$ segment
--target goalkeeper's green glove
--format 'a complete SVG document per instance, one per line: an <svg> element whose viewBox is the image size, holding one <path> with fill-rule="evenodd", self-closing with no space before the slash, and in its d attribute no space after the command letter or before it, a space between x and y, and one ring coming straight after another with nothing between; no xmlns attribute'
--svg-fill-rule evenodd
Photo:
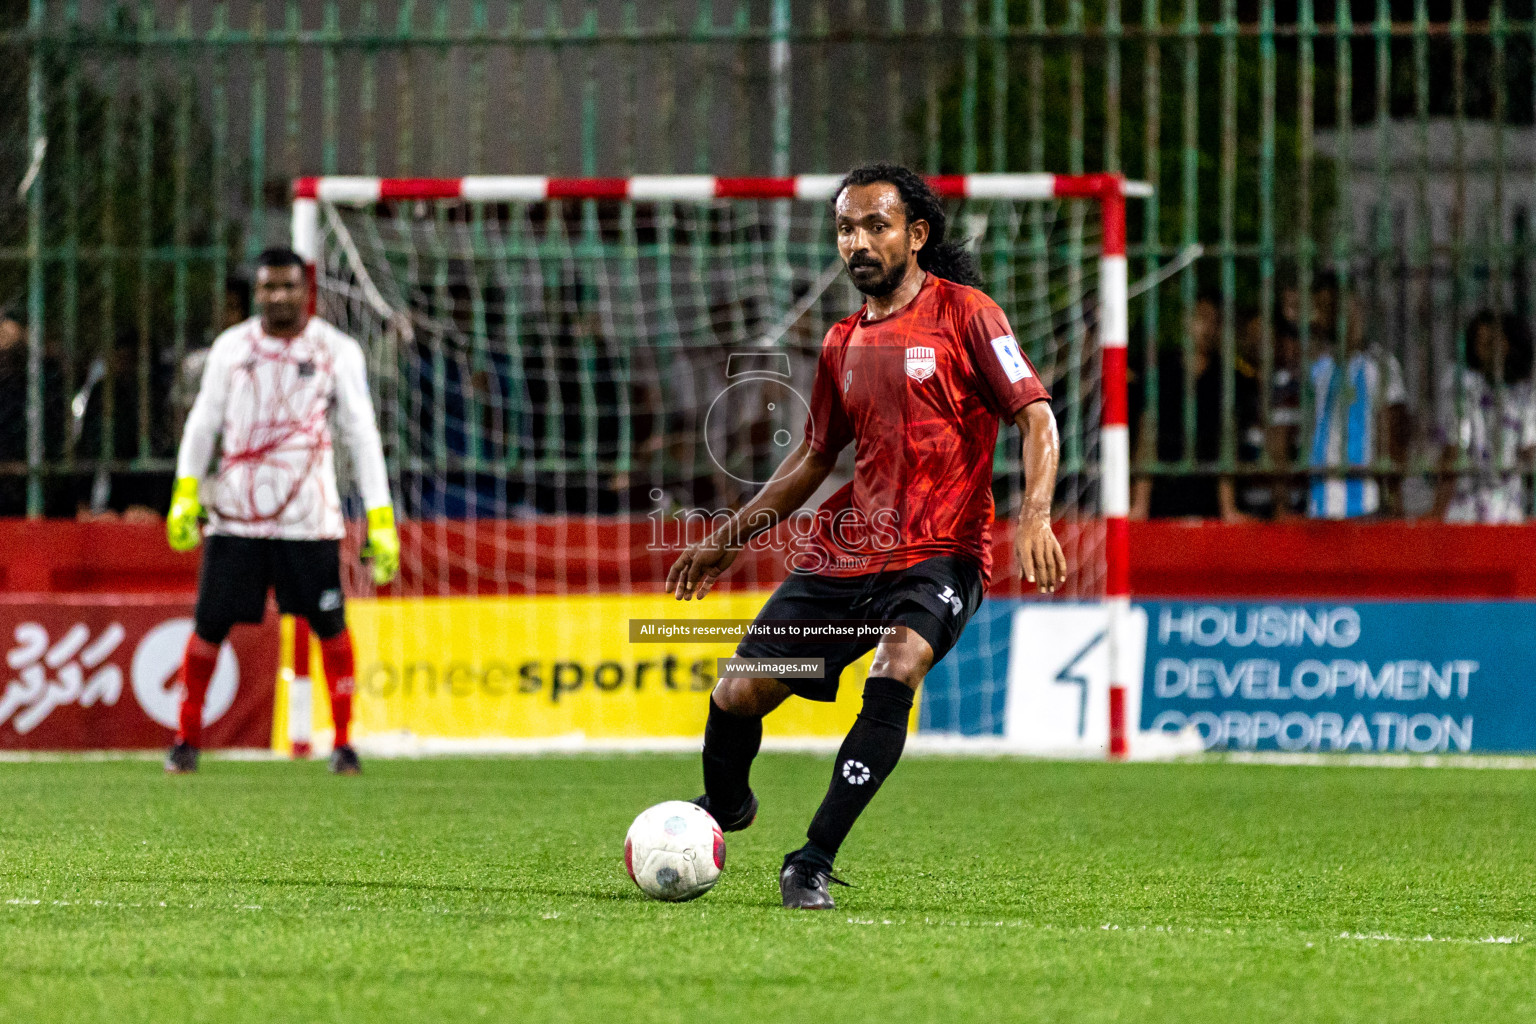
<svg viewBox="0 0 1536 1024"><path fill-rule="evenodd" d="M400 545L392 508L387 505L367 511L368 541L363 553L364 557L371 560L374 583L380 586L389 584L398 574L400 558Z"/></svg>
<svg viewBox="0 0 1536 1024"><path fill-rule="evenodd" d="M179 552L191 551L199 544L201 537L199 522L203 510L198 497L198 480L193 477L182 477L175 480L172 499L166 521L167 536L170 547Z"/></svg>

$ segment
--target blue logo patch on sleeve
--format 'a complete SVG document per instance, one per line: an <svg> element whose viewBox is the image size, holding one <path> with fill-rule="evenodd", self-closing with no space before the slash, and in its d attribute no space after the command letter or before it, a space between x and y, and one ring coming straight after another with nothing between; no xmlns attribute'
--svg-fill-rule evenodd
<svg viewBox="0 0 1536 1024"><path fill-rule="evenodd" d="M1010 382L1017 382L1031 375L1028 365L1019 349L1014 337L1009 334L992 339L991 344Z"/></svg>

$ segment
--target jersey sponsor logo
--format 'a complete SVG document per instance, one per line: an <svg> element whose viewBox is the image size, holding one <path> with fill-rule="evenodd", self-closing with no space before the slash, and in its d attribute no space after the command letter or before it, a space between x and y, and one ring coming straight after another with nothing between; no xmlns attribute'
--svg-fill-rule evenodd
<svg viewBox="0 0 1536 1024"><path fill-rule="evenodd" d="M842 775L849 784L858 786L866 784L870 779L872 774L869 768L860 761L849 759L842 765Z"/></svg>
<svg viewBox="0 0 1536 1024"><path fill-rule="evenodd" d="M906 349L905 360L905 367L907 375L918 382L922 382L933 376L936 368L936 360L935 351L932 347L914 346Z"/></svg>
<svg viewBox="0 0 1536 1024"><path fill-rule="evenodd" d="M1013 336L1007 335L992 339L991 344L1010 382L1017 382L1031 375L1028 365L1024 359Z"/></svg>

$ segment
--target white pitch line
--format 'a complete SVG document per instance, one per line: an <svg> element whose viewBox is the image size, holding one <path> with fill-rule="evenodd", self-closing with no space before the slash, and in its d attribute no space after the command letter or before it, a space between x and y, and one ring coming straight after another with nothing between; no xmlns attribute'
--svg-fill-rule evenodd
<svg viewBox="0 0 1536 1024"><path fill-rule="evenodd" d="M845 924L864 927L903 926L968 928L1014 928L1082 934L1097 932L1145 933L1172 935L1221 935L1246 936L1254 933L1241 929L1196 928L1189 926L1161 925L1122 925L1108 922L1097 926L1081 925L1057 928L1053 923L1040 924L1020 919L986 921L921 919L917 920L848 917ZM1476 937L1433 935L1411 936L1343 931L1336 936L1294 932L1293 938L1300 940L1312 935L1314 941L1305 942L1309 948L1326 939L1388 943L1438 943L1476 945L1522 945L1526 940L1521 935ZM210 910L262 911L264 907L258 904L174 904L163 901L146 903L98 900L44 900L37 898L8 898L3 905L20 908L41 907L79 907L125 909ZM440 914L478 914L494 908L416 908L418 912ZM561 911L544 911L539 914L541 920L556 920L562 917ZM342 910L357 911L361 908L349 906Z"/></svg>
<svg viewBox="0 0 1536 1024"><path fill-rule="evenodd" d="M965 920L935 920L928 917L918 921L848 917L845 923L855 926L906 926L972 928L1014 928L1082 934L1101 932L1141 933L1173 935L1218 935L1247 936L1255 933L1242 929L1197 928L1190 926L1160 925L1122 925L1108 922L1097 926L1084 925L1063 927L1020 920L971 921ZM1337 935L1299 932L1290 935L1297 940L1313 939L1304 943L1311 948L1318 941L1337 939L1354 941L1403 942L1504 945L1524 944L1524 936L1490 936L1480 937L1448 936L1399 936L1388 933L1357 933L1346 931Z"/></svg>
<svg viewBox="0 0 1536 1024"><path fill-rule="evenodd" d="M1437 937L1429 934L1422 936L1398 936L1382 933L1352 933L1345 931L1337 937L1343 939L1380 942L1412 942L1427 943L1431 942L1473 944L1519 944L1525 942L1522 936L1490 936L1479 938L1444 936Z"/></svg>

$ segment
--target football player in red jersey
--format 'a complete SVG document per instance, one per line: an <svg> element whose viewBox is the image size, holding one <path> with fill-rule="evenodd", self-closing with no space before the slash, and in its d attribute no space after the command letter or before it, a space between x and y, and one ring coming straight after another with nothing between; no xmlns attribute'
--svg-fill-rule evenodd
<svg viewBox="0 0 1536 1024"><path fill-rule="evenodd" d="M840 748L828 792L810 825L807 844L786 856L779 880L785 907L820 909L835 906L827 888L838 847L900 758L917 689L929 669L952 648L990 581L993 459L1000 418L1013 421L1022 433L1026 490L1014 546L1026 580L1048 593L1066 580L1067 563L1050 525L1060 445L1047 391L1021 351L1001 309L981 291L975 263L964 247L946 241L943 204L920 176L898 165L874 164L855 169L841 182L834 201L838 248L852 282L867 297L863 309L829 329L822 346L803 442L757 495L707 538L678 556L666 584L678 599L702 599L752 536L792 516L828 476L842 447L856 444L854 480L823 503L790 562L794 571L764 606L756 621L876 620L905 626L899 638L779 641L753 636L737 646L742 658L824 658L823 678L725 677L712 693L702 752L706 794L697 800L729 832L753 822L758 806L748 775L762 738L762 718L792 695L831 702L844 667L875 647L859 717Z"/></svg>

